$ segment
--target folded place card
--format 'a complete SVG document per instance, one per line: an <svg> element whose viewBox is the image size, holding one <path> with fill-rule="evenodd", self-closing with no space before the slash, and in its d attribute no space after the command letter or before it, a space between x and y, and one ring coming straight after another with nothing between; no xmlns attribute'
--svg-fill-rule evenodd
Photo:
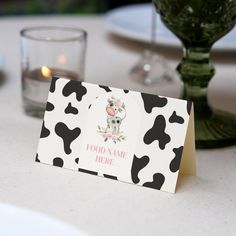
<svg viewBox="0 0 236 236"><path fill-rule="evenodd" d="M164 97L88 83L58 78L53 78L51 85L37 153L35 161L74 170L151 188L171 192L175 192L179 172L195 175L195 151L193 107L192 103L188 101Z"/></svg>

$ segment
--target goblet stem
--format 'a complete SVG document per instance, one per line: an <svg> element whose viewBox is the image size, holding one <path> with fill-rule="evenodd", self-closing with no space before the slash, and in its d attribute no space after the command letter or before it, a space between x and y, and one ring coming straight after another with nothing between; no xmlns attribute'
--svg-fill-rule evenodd
<svg viewBox="0 0 236 236"><path fill-rule="evenodd" d="M212 111L208 105L207 98L207 87L210 80L213 76L215 74L215 70L213 65L210 60L209 51L210 53L210 48L202 48L196 47L198 48L184 48L184 55L180 64L178 65L177 70L180 74L184 84L183 93L183 98L194 102L195 113L195 117L208 117L212 115Z"/></svg>
<svg viewBox="0 0 236 236"><path fill-rule="evenodd" d="M214 67L210 60L210 48L186 47L181 63L178 65L177 70L180 74L184 85L183 88L183 98L194 102L195 118L195 123L196 145L199 148L209 148L220 147L235 144L236 140L236 121L235 117L229 116L225 113L218 114L212 111L208 104L207 93L207 87L209 82L215 73Z"/></svg>

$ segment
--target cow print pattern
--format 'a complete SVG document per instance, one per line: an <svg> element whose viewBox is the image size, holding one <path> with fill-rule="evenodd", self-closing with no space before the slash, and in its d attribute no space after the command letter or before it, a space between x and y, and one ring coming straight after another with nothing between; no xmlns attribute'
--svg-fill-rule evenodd
<svg viewBox="0 0 236 236"><path fill-rule="evenodd" d="M36 162L40 162L39 157L38 159L38 154L37 152L35 160Z"/></svg>
<svg viewBox="0 0 236 236"><path fill-rule="evenodd" d="M158 115L155 120L152 128L148 130L144 137L144 143L149 145L150 144L156 140L160 141L159 142L159 146L161 150L165 149L166 144L170 142L170 137L165 131L166 126L166 122L164 116L162 115Z"/></svg>
<svg viewBox="0 0 236 236"><path fill-rule="evenodd" d="M103 89L107 92L111 92L112 91L108 86L100 85L98 86Z"/></svg>
<svg viewBox="0 0 236 236"><path fill-rule="evenodd" d="M77 94L76 95L76 98L79 103L81 101L83 96L87 93L87 89L83 86L81 82L76 81L72 80L70 80L65 86L63 89L62 94L63 92L63 96L67 97L71 95L73 93Z"/></svg>
<svg viewBox="0 0 236 236"><path fill-rule="evenodd" d="M56 77L53 77L51 83L49 92L50 91L52 93L54 93L56 89L56 81L60 78Z"/></svg>
<svg viewBox="0 0 236 236"><path fill-rule="evenodd" d="M46 107L46 111L53 111L55 107L54 106L52 103L48 102L47 101Z"/></svg>
<svg viewBox="0 0 236 236"><path fill-rule="evenodd" d="M68 103L68 105L65 109L65 114L74 114L75 115L79 113L79 112L77 108L72 106L71 103L72 102Z"/></svg>
<svg viewBox="0 0 236 236"><path fill-rule="evenodd" d="M169 167L171 172L177 172L179 169L182 155L183 151L183 146L182 146L178 148L174 148L173 151L175 155L174 159L171 162Z"/></svg>
<svg viewBox="0 0 236 236"><path fill-rule="evenodd" d="M109 175L105 174L102 175L106 178L107 178L115 180L118 180L116 176Z"/></svg>
<svg viewBox="0 0 236 236"><path fill-rule="evenodd" d="M184 123L184 119L180 116L179 117L176 113L176 111L174 111L169 119L169 122L172 123L176 123L183 124Z"/></svg>
<svg viewBox="0 0 236 236"><path fill-rule="evenodd" d="M45 122L43 122L42 127L40 138L45 138L49 136L50 134L50 130L45 127Z"/></svg>
<svg viewBox="0 0 236 236"><path fill-rule="evenodd" d="M137 184L138 183L140 182L140 178L139 180L138 175L141 169L142 170L149 162L149 158L148 156L144 156L140 158L139 158L135 155L134 155L131 171L131 175L133 183Z"/></svg>
<svg viewBox="0 0 236 236"><path fill-rule="evenodd" d="M174 140L174 133L169 131L183 129L187 125L192 106L192 102L179 101L179 104L183 104L183 109L178 110L178 106L174 105L174 101L168 98L141 93L142 94L134 94L137 92L130 91L125 89L121 91L123 95L128 97L135 95L135 99L140 106L143 122L140 128L140 138L135 153L129 170L130 179L124 180L122 176L116 176L105 173L99 173L95 171L85 169L81 166L81 161L78 156L78 153L72 152L72 144L77 147L80 145L81 133L83 133L83 125L80 126L80 117L91 108L93 102L103 94L118 91L106 86L100 86L91 93L88 93L89 86L85 82L71 81L55 78L52 79L49 96L49 100L46 106L45 120L42 125L42 130L40 136L40 145L35 160L37 162L45 163L60 167L76 170L80 172L96 175L115 180L120 180L142 186L160 190L170 191L174 191L175 187L175 183L170 187L170 181L173 181L173 176L178 176L183 148L184 143L177 138ZM159 168L161 158L168 158L167 163L169 168L164 171ZM49 138L52 143L52 152L48 149L48 145L44 146ZM54 123L49 119L56 110ZM165 155L166 150L172 150L170 155ZM71 119L74 122L68 122L64 122ZM155 150L159 150L157 155ZM44 153L46 149L48 154ZM61 96L59 100L57 96ZM73 93L75 97L71 96Z"/></svg>
<svg viewBox="0 0 236 236"><path fill-rule="evenodd" d="M146 112L149 113L151 113L154 107L164 107L167 103L167 98L163 97L163 98L158 96L154 96L149 94L142 93L141 95L144 103L144 107Z"/></svg>
<svg viewBox="0 0 236 236"><path fill-rule="evenodd" d="M64 163L63 159L59 157L57 157L53 159L53 165L59 167L63 167Z"/></svg>
<svg viewBox="0 0 236 236"><path fill-rule="evenodd" d="M71 143L79 136L81 132L80 128L75 128L72 130L69 129L64 123L60 122L56 124L55 128L55 132L63 141L64 146L64 150L66 154L70 154L72 151L70 147Z"/></svg>
<svg viewBox="0 0 236 236"><path fill-rule="evenodd" d="M155 173L153 176L153 181L151 182L147 182L143 184L143 186L156 189L159 190L160 190L165 181L165 176L163 174L159 173Z"/></svg>
<svg viewBox="0 0 236 236"><path fill-rule="evenodd" d="M79 171L85 173L86 173L94 175L98 175L98 172L88 170L80 168L79 167Z"/></svg>
<svg viewBox="0 0 236 236"><path fill-rule="evenodd" d="M192 106L192 102L188 101L187 102L187 111L189 116L191 111Z"/></svg>

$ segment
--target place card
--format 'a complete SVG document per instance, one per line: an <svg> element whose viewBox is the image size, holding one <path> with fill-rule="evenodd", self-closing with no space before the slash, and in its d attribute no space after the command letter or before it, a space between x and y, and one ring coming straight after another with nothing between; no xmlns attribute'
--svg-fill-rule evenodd
<svg viewBox="0 0 236 236"><path fill-rule="evenodd" d="M81 172L87 173L154 189L170 192L175 192L177 180L180 172L195 175L195 149L193 104L189 101L165 97L105 86L58 78L53 78L52 80L36 157L36 161Z"/></svg>

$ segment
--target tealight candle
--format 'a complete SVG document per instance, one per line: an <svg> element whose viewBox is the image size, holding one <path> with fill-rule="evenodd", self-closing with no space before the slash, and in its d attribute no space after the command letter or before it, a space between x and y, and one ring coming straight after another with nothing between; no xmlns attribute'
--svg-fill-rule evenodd
<svg viewBox="0 0 236 236"><path fill-rule="evenodd" d="M50 27L38 27L21 30L22 68L22 92L23 104L25 112L30 115L40 117L44 115L51 79L54 76L66 78L72 80L79 80L83 81L84 62L86 41L86 32L82 30L66 28Z"/></svg>
<svg viewBox="0 0 236 236"><path fill-rule="evenodd" d="M78 74L74 73L75 72L65 70L52 68L48 68L47 66L41 66L43 67L39 68L29 71L23 71L22 73L23 89L23 99L26 106L27 104L27 109L29 109L29 106L34 106L34 104L37 104L37 112L39 107L43 111L45 108L45 103L47 99L51 80L52 76L56 76L65 78L73 80L79 80L79 78ZM33 110L30 111L33 112Z"/></svg>

